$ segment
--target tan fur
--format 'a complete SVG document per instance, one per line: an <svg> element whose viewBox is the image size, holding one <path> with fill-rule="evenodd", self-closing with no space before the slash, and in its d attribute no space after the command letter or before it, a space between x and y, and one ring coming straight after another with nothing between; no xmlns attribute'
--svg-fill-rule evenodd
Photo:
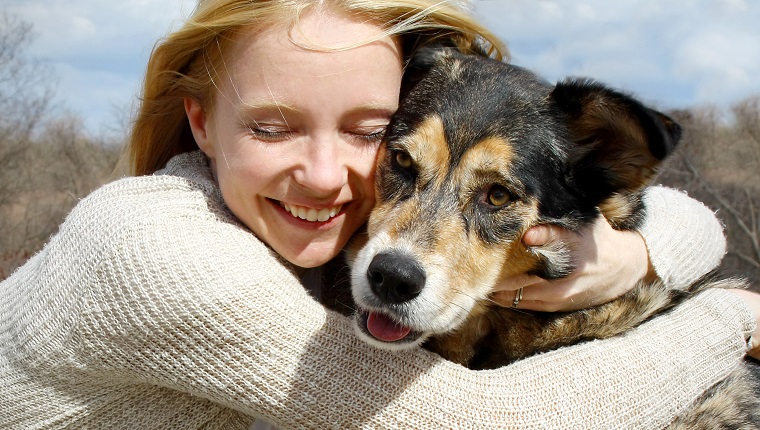
<svg viewBox="0 0 760 430"><path fill-rule="evenodd" d="M469 294L468 286L483 283L493 284L495 279L483 276L493 273L500 279L522 273L534 267L536 258L517 239L505 247L486 246L473 235L467 236L459 217L459 212L437 213L437 219L418 224L421 228L433 230L430 234L436 238L432 250L418 249L420 260L426 265L435 265L426 256L434 255L452 264L444 268L447 278L452 280L452 289L446 295ZM406 142L406 148L413 157L425 179L437 190L443 187L449 166L449 155L440 117L432 116L424 121ZM493 138L484 140L467 151L459 165L451 174L455 182L475 187L481 186L483 172L507 172L513 154L508 143L500 139ZM408 231L409 226L420 217L420 202L414 197L406 202L380 202L371 216L369 232L377 231L379 220L385 226L390 237L397 240L402 234L408 239L414 236L414 231ZM522 219L537 219L537 209L534 205L517 204L514 210ZM482 262L487 262L490 267L496 266L502 269L497 272L484 270Z"/></svg>
<svg viewBox="0 0 760 430"><path fill-rule="evenodd" d="M417 235L434 237L435 241L424 247L414 246L414 255L427 268L433 267L447 281L448 290L439 294L441 307L452 306L458 295L467 295L478 300L468 314L452 321L451 332L436 335L427 341L426 347L450 360L472 368L495 368L534 354L591 339L600 339L619 335L678 303L673 291L658 283L643 283L623 297L601 306L564 314L550 314L529 312L496 306L486 300L490 290L483 290L482 285L495 285L503 278L527 272L535 266L537 256L522 245L520 238L526 229L537 221L537 202L515 204L509 208L514 215L525 220L525 227L511 240L495 244L484 243L474 234L467 235L457 208L436 214L435 219L422 222L419 217L425 204L417 195L403 202L381 202L372 216L373 229L388 230L394 240L406 240ZM757 404L757 399L749 398L752 388L747 381L742 379L742 369L728 380L722 383L695 408L672 424L671 429L712 428L719 423L736 422L735 428L754 428L743 424L744 416L736 405L742 401L744 410ZM482 177L496 174L509 178L513 153L508 142L498 139L487 139L468 150L448 179L466 189L478 188L493 178ZM635 201L624 194L616 194L599 208L613 223L617 220L622 222L633 214ZM440 190L452 185L445 183L446 168L430 169L431 181ZM735 288L741 285L733 279L693 287L694 291L706 288ZM443 161L447 156L428 154L423 163ZM430 119L423 134L429 136L439 125ZM443 145L430 143L425 149L435 148L440 149ZM410 231L406 228L411 225L416 227ZM422 151L422 144L414 152Z"/></svg>
<svg viewBox="0 0 760 430"><path fill-rule="evenodd" d="M614 130L614 139L620 143L605 146L610 152L604 159L603 168L617 172L617 184L646 184L654 177L655 169L659 162L646 151L642 151L648 144L639 126L623 112L619 112L616 106L609 105L602 100L585 100L584 117L571 125L570 130L574 138L578 141L586 141L589 146L597 145L598 141L587 141L590 136L598 136L600 130ZM602 134L603 138L612 139L613 133L607 132L606 134ZM627 189L627 191L636 191L639 187L635 189Z"/></svg>
<svg viewBox="0 0 760 430"><path fill-rule="evenodd" d="M526 229L537 221L537 202L515 204L509 208L514 215L525 220L525 227L510 240L495 244L484 243L474 234L468 235L457 207L451 207L435 213L435 219L420 220L426 203L416 194L402 202L381 202L371 216L370 231L387 231L392 241L404 241L410 245L415 258L447 282L438 296L440 307L454 306L460 294L476 299L476 304L467 313L452 321L449 332L435 335L427 341L426 347L450 360L472 368L495 368L534 354L591 339L599 339L619 335L678 303L673 291L658 283L643 283L623 297L604 305L576 312L551 314L530 312L495 306L486 299L490 291L482 285L495 285L503 278L527 272L536 265L537 255L522 245L520 238ZM490 181L493 174L509 177L513 153L508 142L500 139L486 139L467 151L448 179L464 189L475 189ZM708 429L717 423L738 422L737 428L742 428L742 414L735 407L753 388L737 374L706 396L699 406L672 424L673 429L699 428ZM431 117L410 142L410 153L415 154L415 162L425 166L430 183L437 189L447 191L448 154L422 154L427 151L441 151L440 122ZM624 221L634 211L633 200L621 193L607 200L600 209L609 219ZM735 280L727 280L693 287L693 289L738 287ZM419 244L418 237L434 237L433 243ZM751 398L745 401L750 405L757 401ZM422 135L429 143L421 144ZM436 168L431 165L447 162Z"/></svg>
<svg viewBox="0 0 760 430"><path fill-rule="evenodd" d="M752 380L746 368L738 368L727 378L704 394L691 413L677 418L668 426L668 430L721 429L755 429L758 427L744 422L742 409L758 407L757 402L752 393L759 388L752 385Z"/></svg>
<svg viewBox="0 0 760 430"><path fill-rule="evenodd" d="M599 206L600 211L613 226L617 226L617 224L629 218L633 215L635 209L633 205L635 204L629 196L621 194L616 194Z"/></svg>
<svg viewBox="0 0 760 430"><path fill-rule="evenodd" d="M542 221L539 209L558 218L567 214L569 228L581 227L597 214L575 213L590 210L579 203L577 207L544 208L555 200L537 201L539 197L527 198L527 193L514 166L523 166L543 155L541 149L556 150L551 154L563 156L557 169L539 173L562 175L580 165L581 170L570 173L584 175L583 167L594 163L586 182L579 181L574 184L588 186L601 179L612 194L591 201L616 228L633 229L643 214L639 191L649 183L660 161L649 147L649 129L636 122L647 117L634 115L630 104L592 86L580 87L586 92L579 108L573 95L564 112L568 115L562 136L569 132L572 149L546 141L546 147L528 146L536 151L524 160L507 137L494 133L478 142L469 141L477 132L463 133L464 138L456 142L447 142L442 118L433 113L421 120L412 113L417 129L396 139L389 138L393 151L407 151L414 161L414 175L402 176L410 171L388 165L390 159L381 147L379 170L399 174L387 184L403 186L398 194L386 190L389 201L379 201L368 222L368 242L358 253L352 272L352 292L362 315L380 314L409 329L411 335L397 339L379 339L368 333L364 339L390 349L425 343L426 348L472 369L494 369L535 354L584 341L616 336L673 307L692 294L707 288L742 288L742 281L697 282L687 291L673 291L658 282L643 282L624 296L601 306L567 313L543 313L497 306L487 299L502 279L548 267L571 267L571 260L564 244L536 249L525 248L520 239L527 229ZM714 428L719 423L739 423L728 428L754 428L744 423L757 418L746 412L760 409L760 403L740 373L723 382L676 422L671 428ZM505 205L488 203L487 196L495 183L498 189L510 187L508 195L522 195ZM451 75L463 74L462 63L455 61L446 68ZM376 258L387 267L367 275ZM533 121L531 127L553 127L552 122ZM679 139L672 129L662 139ZM545 276L564 276L567 272L558 270ZM456 157L462 156L452 165L451 147ZM376 274L388 276L394 282L387 282ZM559 182L569 180L565 175L555 179ZM533 187L540 176L530 178ZM393 272L402 262L404 270ZM549 190L562 192L561 186ZM508 128L510 117L502 126Z"/></svg>
<svg viewBox="0 0 760 430"><path fill-rule="evenodd" d="M468 149L453 176L452 181L460 184L464 184L479 179L478 176L484 172L496 172L502 175L509 175L510 167L514 159L514 153L510 142L504 139L494 137L490 137L479 142L473 147Z"/></svg>
<svg viewBox="0 0 760 430"><path fill-rule="evenodd" d="M445 171L449 163L450 155L448 151L448 146L445 138L442 120L437 116L430 116L425 120L405 142L406 148L418 166L420 177L422 183L434 182L436 187L440 187L445 176Z"/></svg>

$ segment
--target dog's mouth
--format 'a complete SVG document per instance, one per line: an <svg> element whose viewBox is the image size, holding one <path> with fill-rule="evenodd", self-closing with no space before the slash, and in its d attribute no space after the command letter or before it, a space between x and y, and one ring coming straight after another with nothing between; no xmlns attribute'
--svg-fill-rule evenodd
<svg viewBox="0 0 760 430"><path fill-rule="evenodd" d="M357 315L357 322L360 329L366 336L383 343L400 345L416 343L423 336L422 332L416 331L409 327L400 324L384 314L372 311L360 311Z"/></svg>

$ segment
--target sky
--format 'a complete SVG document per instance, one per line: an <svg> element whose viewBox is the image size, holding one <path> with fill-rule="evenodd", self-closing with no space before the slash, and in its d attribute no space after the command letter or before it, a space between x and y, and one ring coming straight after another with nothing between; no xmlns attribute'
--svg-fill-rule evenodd
<svg viewBox="0 0 760 430"><path fill-rule="evenodd" d="M747 97L760 94L760 0L474 0L474 14L509 45L513 63L529 68L553 82L569 76L590 77L637 96L642 100L661 109L682 108L709 105L725 108ZM36 38L26 54L54 68L55 76L55 107L81 115L90 133L101 133L112 128L132 105L138 92L147 59L155 42L169 31L177 28L192 11L196 0L0 0L0 13L11 13L32 24Z"/></svg>

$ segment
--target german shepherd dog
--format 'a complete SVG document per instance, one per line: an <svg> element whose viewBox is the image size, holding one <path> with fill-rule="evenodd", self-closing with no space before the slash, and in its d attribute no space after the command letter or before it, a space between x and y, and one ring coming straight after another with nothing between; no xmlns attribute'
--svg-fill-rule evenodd
<svg viewBox="0 0 760 430"><path fill-rule="evenodd" d="M539 224L554 224L577 232L601 214L617 229L636 229L643 217L642 192L680 139L681 129L672 119L627 96L590 80L567 80L554 86L522 68L478 56L461 54L452 48L424 48L411 60L404 77L400 108L390 124L379 157L376 184L377 204L367 225L367 242L350 259L352 292L357 330L366 341L385 349L402 349L421 344L445 358L474 369L496 368L537 353L587 340L618 335L669 309L696 291L713 287L743 287L741 281L699 281L688 292L667 290L660 283L642 284L628 294L605 305L568 313L533 312L496 306L487 299L500 279L526 272L554 280L573 271L572 256L564 244L527 248L520 240L526 229ZM748 371L743 368L711 390L690 414L673 423L673 428L757 428L760 424L760 407Z"/></svg>

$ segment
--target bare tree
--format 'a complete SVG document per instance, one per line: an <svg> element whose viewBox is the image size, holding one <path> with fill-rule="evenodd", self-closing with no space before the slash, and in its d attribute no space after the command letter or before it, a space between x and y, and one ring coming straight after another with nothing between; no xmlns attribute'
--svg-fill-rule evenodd
<svg viewBox="0 0 760 430"><path fill-rule="evenodd" d="M49 84L51 75L48 70L38 63L27 59L24 53L33 39L32 27L14 16L3 14L0 18L0 205L13 204L13 198L24 186L24 179L17 174L23 163L25 151L32 132L42 119L48 107L52 89Z"/></svg>
<svg viewBox="0 0 760 430"><path fill-rule="evenodd" d="M4 14L0 16L0 141L19 140L28 137L47 111L53 91L53 87L50 82L53 77L52 71L41 63L31 60L24 55L34 38L32 26L15 16Z"/></svg>
<svg viewBox="0 0 760 430"><path fill-rule="evenodd" d="M685 127L684 140L674 160L660 177L662 183L683 189L715 210L724 224L728 245L728 253L721 268L728 273L749 278L754 284L754 288L760 291L760 174L760 96L749 98L733 106L730 119L726 119L716 108L704 108L670 113Z"/></svg>
<svg viewBox="0 0 760 430"><path fill-rule="evenodd" d="M19 173L24 170L28 145L32 132L42 118L49 102L49 87L44 82L45 74L42 66L26 58L24 54L33 38L32 27L14 16L3 14L0 18L0 217L3 221L0 225L0 235L3 239L0 249L0 278L5 267L12 265L28 256L11 245L10 238L19 227L14 221L18 216L19 208L22 203L19 199L28 184L24 175Z"/></svg>
<svg viewBox="0 0 760 430"><path fill-rule="evenodd" d="M48 113L52 98L53 71L26 57L25 52L33 38L32 27L12 16L2 15L0 19L0 279L4 278L32 254L42 247L78 200L107 180L115 165L119 150L117 146L100 138L90 137L84 130L81 119L74 115L60 114L51 120Z"/></svg>

